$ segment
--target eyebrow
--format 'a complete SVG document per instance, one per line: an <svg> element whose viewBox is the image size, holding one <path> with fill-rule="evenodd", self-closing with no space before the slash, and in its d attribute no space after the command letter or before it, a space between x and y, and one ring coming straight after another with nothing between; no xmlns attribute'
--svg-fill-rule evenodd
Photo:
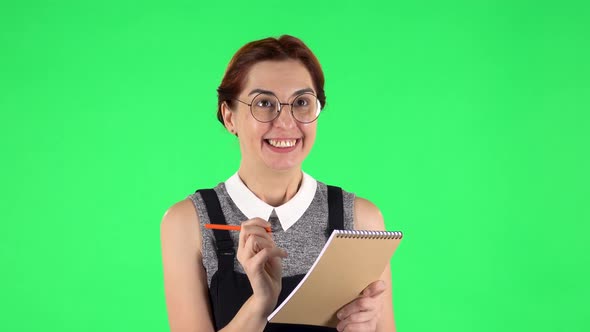
<svg viewBox="0 0 590 332"><path fill-rule="evenodd" d="M267 90L256 88L258 89L254 89L247 95L249 96L256 93L268 94L275 95L275 93L269 90ZM293 96L308 92L315 93L313 89L309 88L306 88L295 91L292 95Z"/></svg>

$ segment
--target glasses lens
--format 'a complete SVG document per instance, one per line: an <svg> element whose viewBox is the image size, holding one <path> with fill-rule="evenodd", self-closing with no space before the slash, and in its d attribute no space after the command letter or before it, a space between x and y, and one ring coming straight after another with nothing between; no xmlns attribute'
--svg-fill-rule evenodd
<svg viewBox="0 0 590 332"><path fill-rule="evenodd" d="M264 94L258 94L254 99L251 106L252 114L257 121L265 122L269 122L273 120L278 114L278 101L275 96Z"/></svg>
<svg viewBox="0 0 590 332"><path fill-rule="evenodd" d="M320 110L318 101L315 95L311 94L302 94L294 99L292 109L294 118L298 121L306 123L315 121L319 115Z"/></svg>

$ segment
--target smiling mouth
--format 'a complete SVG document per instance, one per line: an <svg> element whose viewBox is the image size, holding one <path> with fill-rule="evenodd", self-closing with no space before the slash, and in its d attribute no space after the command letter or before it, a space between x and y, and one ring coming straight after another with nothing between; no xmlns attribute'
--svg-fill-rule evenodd
<svg viewBox="0 0 590 332"><path fill-rule="evenodd" d="M287 148L295 146L300 139L283 139L279 140L275 139L265 139L264 141L270 145L274 147L281 148Z"/></svg>

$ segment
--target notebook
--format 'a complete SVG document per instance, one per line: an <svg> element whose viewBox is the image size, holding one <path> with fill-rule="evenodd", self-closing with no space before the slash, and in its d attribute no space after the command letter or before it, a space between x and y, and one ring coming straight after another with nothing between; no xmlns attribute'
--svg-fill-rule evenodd
<svg viewBox="0 0 590 332"><path fill-rule="evenodd" d="M334 230L311 268L301 281L292 292L268 317L268 321L272 323L302 324L335 327L339 321L336 316L339 309L356 298L369 284L379 279L402 239L402 232L353 230Z"/></svg>

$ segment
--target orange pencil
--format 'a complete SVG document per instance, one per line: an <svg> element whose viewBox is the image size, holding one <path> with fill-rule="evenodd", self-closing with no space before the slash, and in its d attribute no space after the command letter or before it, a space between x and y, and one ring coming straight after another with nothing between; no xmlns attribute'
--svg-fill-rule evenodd
<svg viewBox="0 0 590 332"><path fill-rule="evenodd" d="M205 224L205 228L209 229L226 230L230 231L231 230L236 231L240 231L241 230L241 226L229 225L209 224ZM271 227L265 227L266 230L269 234L271 231Z"/></svg>

